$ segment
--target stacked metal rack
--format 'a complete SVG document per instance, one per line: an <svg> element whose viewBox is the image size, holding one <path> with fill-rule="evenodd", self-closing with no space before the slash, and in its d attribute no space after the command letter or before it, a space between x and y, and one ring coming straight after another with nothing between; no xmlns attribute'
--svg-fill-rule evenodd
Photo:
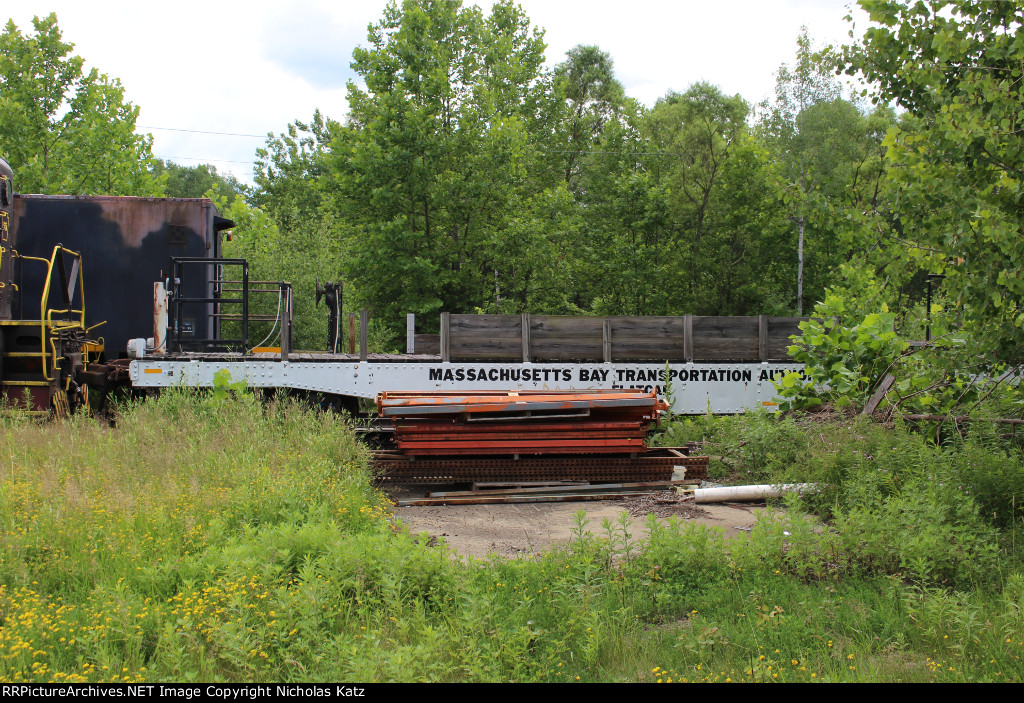
<svg viewBox="0 0 1024 703"><path fill-rule="evenodd" d="M669 481L677 469L684 469L689 479L706 475L708 458L689 456L689 448L647 448L645 439L667 406L655 393L632 389L583 391L525 391L454 393L387 392L377 397L379 416L393 421L395 449L376 453L375 466L384 481L407 483L445 483L495 481Z"/></svg>

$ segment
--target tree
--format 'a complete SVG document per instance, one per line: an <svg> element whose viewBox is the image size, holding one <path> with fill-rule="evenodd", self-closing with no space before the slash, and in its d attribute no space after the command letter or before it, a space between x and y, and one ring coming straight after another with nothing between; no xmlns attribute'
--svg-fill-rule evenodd
<svg viewBox="0 0 1024 703"><path fill-rule="evenodd" d="M263 209L273 217L281 232L286 234L304 228L309 228L320 219L325 202L324 177L329 170L328 157L330 142L340 129L338 123L326 118L317 109L309 122L295 121L281 135L268 137L264 148L257 149L257 159L254 169L254 178L257 188L250 196L253 204Z"/></svg>
<svg viewBox="0 0 1024 703"><path fill-rule="evenodd" d="M642 159L653 183L661 184L667 208L667 221L658 228L667 238L659 245L658 258L666 267L661 278L662 296L661 314L680 314L685 312L715 314L717 307L710 292L718 273L710 262L718 253L717 244L708 246L708 234L721 235L718 206L722 179L735 147L747 132L746 118L750 106L738 95L728 96L715 86L703 82L694 84L682 94L672 92L657 102L640 124L640 131L646 141L645 146L635 150L652 155ZM673 286L664 285L669 276L680 282Z"/></svg>
<svg viewBox="0 0 1024 703"><path fill-rule="evenodd" d="M232 240L224 243L224 257L247 259L251 268L251 278L267 281L287 281L293 284L294 302L293 344L296 349L326 349L326 307L316 305L315 282L337 281L340 243L328 220L311 222L291 232L282 233L271 214L250 205L240 197L229 202L225 196L218 196L215 203L222 214L236 223ZM253 321L250 326L251 344L256 345L266 336L266 343L272 343L281 333L281 324L265 321ZM280 312L277 296L251 295L249 304L251 313L276 317ZM375 347L374 351L390 351Z"/></svg>
<svg viewBox="0 0 1024 703"><path fill-rule="evenodd" d="M893 102L910 113L886 138L897 219L896 230L904 257L912 257L929 270L947 275L942 287L955 303L957 318L973 336L972 348L986 361L1024 362L1024 185L1024 101L1021 89L1024 66L1024 8L1018 3L992 3L973 0L922 0L911 5L879 0L861 0L875 25L866 30L862 44L846 48L839 66L850 74L858 73L877 87L876 102Z"/></svg>
<svg viewBox="0 0 1024 703"><path fill-rule="evenodd" d="M389 4L382 21L369 29L369 48L356 48L352 66L365 82L365 90L349 82L350 119L331 144L332 181L329 189L345 227L347 273L362 300L389 321L406 312L469 311L502 294L506 275L530 255L525 251L508 252L501 238L518 205L540 190L527 181L528 162L538 154L529 144L527 128L537 104L544 45L540 31L530 29L528 19L511 2L497 2L486 18L478 7L463 8L457 0L408 0L401 6Z"/></svg>
<svg viewBox="0 0 1024 703"><path fill-rule="evenodd" d="M792 230L784 213L778 206L773 179L775 172L770 153L746 129L736 137L724 164L709 206L709 226L698 257L692 259L692 265L699 275L695 282L695 295L688 312L707 315L789 315L791 310L792 290Z"/></svg>
<svg viewBox="0 0 1024 703"><path fill-rule="evenodd" d="M43 19L33 18L34 34L25 35L9 20L0 36L0 142L18 178L19 189L27 192L83 194L160 195L160 186L147 171L152 159L152 136L134 134L138 108L124 101L124 90L119 81L93 69L85 74L83 58L70 55L74 44L63 42L54 13Z"/></svg>
<svg viewBox="0 0 1024 703"><path fill-rule="evenodd" d="M827 127L829 116L841 116L839 84L822 62L816 60L811 47L811 41L804 26L797 40L797 57L793 67L783 63L776 75L776 94L774 103L763 102L762 134L780 157L779 174L783 181L784 198L791 206L791 216L797 231L797 280L796 307L797 315L803 315L804 287L804 250L809 211L815 207L816 191L829 174L814 167L835 159L828 152L833 148L830 142L821 140L821 129ZM828 109L820 106L834 104L833 115L827 115Z"/></svg>
<svg viewBox="0 0 1024 703"><path fill-rule="evenodd" d="M676 242L677 229L672 221L669 193L661 173L640 154L652 151L641 131L645 112L631 103L623 120L613 120L606 123L598 151L584 158L577 198L582 220L582 235L573 250L585 275L579 277L585 297L578 302L598 314L664 314L670 304L665 296L677 286L665 284L678 278Z"/></svg>
<svg viewBox="0 0 1024 703"><path fill-rule="evenodd" d="M164 179L164 196L178 198L200 198L210 196L222 196L225 205L231 204L239 196L245 197L250 189L230 174L220 174L212 164L198 164L194 166L185 166L168 161L157 160L152 167L152 173L156 179Z"/></svg>
<svg viewBox="0 0 1024 703"><path fill-rule="evenodd" d="M694 314L703 315L781 313L782 247L777 239L784 230L769 185L771 170L764 149L752 139L745 121L748 105L738 96L728 96L709 84L699 83L683 93L671 93L650 111L638 109L628 99L618 118L607 121L596 151L583 157L577 193L582 235L573 250L578 258L574 283L592 302L580 306L598 314L662 315Z"/></svg>
<svg viewBox="0 0 1024 703"><path fill-rule="evenodd" d="M622 85L614 76L614 64L609 54L594 46L579 45L567 52L565 61L555 68L555 92L557 97L565 101L565 115L562 127L566 131L564 148L568 151L565 161L564 180L572 190L578 175L580 156L594 146L608 121L620 115L626 99Z"/></svg>
<svg viewBox="0 0 1024 703"><path fill-rule="evenodd" d="M677 204L677 211L694 243L698 247L707 227L708 208L724 164L729 157L731 148L737 137L745 131L749 105L738 95L726 96L715 86L703 82L695 84L683 94L672 93L657 102L646 122L652 145L673 155L672 183L674 192L681 196Z"/></svg>

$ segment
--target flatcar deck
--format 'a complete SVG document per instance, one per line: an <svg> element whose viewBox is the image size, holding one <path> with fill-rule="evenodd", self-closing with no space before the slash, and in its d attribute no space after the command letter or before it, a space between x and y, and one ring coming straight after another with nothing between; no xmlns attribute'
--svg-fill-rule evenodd
<svg viewBox="0 0 1024 703"><path fill-rule="evenodd" d="M155 358L185 362L198 361L203 362L282 361L282 355L278 352L261 352L245 354L234 352L172 352ZM321 363L328 362L359 362L362 358L357 354L332 353L317 351L293 351L288 356L288 361ZM371 354L367 354L367 361L378 363L414 363L441 362L440 355L421 354Z"/></svg>

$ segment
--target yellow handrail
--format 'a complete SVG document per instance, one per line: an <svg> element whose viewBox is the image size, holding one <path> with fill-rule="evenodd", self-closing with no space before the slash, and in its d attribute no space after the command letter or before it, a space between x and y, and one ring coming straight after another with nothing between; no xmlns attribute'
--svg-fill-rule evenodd
<svg viewBox="0 0 1024 703"><path fill-rule="evenodd" d="M55 380L49 374L46 361L47 326L51 332L49 338L52 360L52 368L56 368L58 360L53 332L58 332L65 329L85 329L84 277L81 264L81 254L68 249L59 244L54 247L50 259L31 256L18 255L21 259L38 261L47 264L47 270L44 287L40 303L40 338L41 346L40 350L43 376L48 381ZM57 255L64 252L79 260L79 268L77 286L81 304L81 309L70 308L66 309L48 309L48 303L53 269L57 260ZM72 320L61 320L54 322L53 314L65 314L79 317L77 324Z"/></svg>

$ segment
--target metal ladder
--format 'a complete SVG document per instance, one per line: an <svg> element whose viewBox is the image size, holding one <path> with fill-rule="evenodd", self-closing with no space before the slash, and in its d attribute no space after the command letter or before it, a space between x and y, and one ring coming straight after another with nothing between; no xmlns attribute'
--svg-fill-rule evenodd
<svg viewBox="0 0 1024 703"><path fill-rule="evenodd" d="M79 389L74 377L75 369L87 367L93 354L97 354L103 343L92 343L86 339L89 331L85 324L84 282L81 273L81 255L56 244L49 259L14 254L18 260L42 263L47 267L46 282L40 297L39 319L0 320L0 333L3 337L0 365L3 375L0 379L0 396L5 407L17 408L19 412L41 415L49 414L51 409L59 415L71 412L70 392L76 395L76 405L87 400L85 389ZM63 308L50 305L50 293L54 290L59 293ZM59 274L58 286L53 285L55 272ZM65 262L66 258L71 258L70 273Z"/></svg>

